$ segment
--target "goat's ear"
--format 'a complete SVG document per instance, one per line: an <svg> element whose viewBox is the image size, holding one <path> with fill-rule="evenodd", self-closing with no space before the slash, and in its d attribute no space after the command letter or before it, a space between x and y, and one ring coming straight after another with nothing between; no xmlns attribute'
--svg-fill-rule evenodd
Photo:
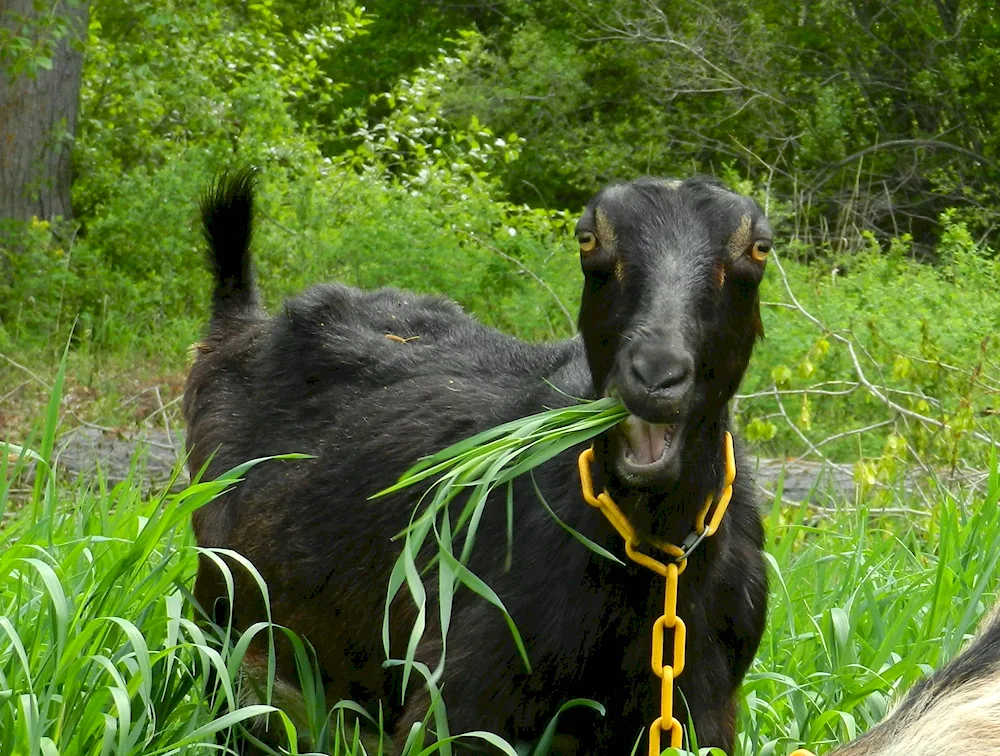
<svg viewBox="0 0 1000 756"><path fill-rule="evenodd" d="M765 337L765 332L760 310L760 300L758 295L755 299L752 316L752 320L754 328L756 340L763 340Z"/></svg>

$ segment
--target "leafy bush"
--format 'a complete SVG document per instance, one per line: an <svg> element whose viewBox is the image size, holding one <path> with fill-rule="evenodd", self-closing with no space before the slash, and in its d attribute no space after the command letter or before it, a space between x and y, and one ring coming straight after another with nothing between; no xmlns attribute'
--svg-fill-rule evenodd
<svg viewBox="0 0 1000 756"><path fill-rule="evenodd" d="M317 144L325 136L315 117L339 89L317 65L331 49L364 32L366 20L357 10L339 12L340 22L290 30L268 3L239 10L200 0L184 0L172 10L111 2L98 5L93 15L77 152L79 175L73 197L84 225L60 269L56 244L32 230L6 301L20 304L0 311L9 338L58 343L77 320L77 347L101 351L183 355L207 316L208 288L194 202L221 168L251 164L262 168L258 261L269 300L275 302L314 282L334 279L369 287L395 285L426 292L445 292L488 322L529 337L564 335L572 331L576 273L563 214L514 206L493 200L495 163L516 159L518 138L500 139L481 126L465 131L439 126L440 82L461 60L442 55L384 97L391 106L389 117L377 124L340 124L352 133L355 147L334 161L322 155ZM23 305L35 301L44 306L28 319Z"/></svg>
<svg viewBox="0 0 1000 756"><path fill-rule="evenodd" d="M73 229L59 223L55 228L47 221L35 219L28 224L6 221L0 227L0 279L0 346L35 337L40 333L58 332L72 325L77 313L99 311L102 304L100 298L92 298L98 293L83 286L83 278L94 274L99 264L89 249L76 243ZM91 325L88 319L83 327Z"/></svg>
<svg viewBox="0 0 1000 756"><path fill-rule="evenodd" d="M995 405L1000 394L1000 369L993 357L998 353L997 332L1000 321L1000 300L989 294L1000 286L1000 266L991 251L974 244L964 224L947 215L943 220L945 263L938 268L917 263L906 255L906 238L895 241L892 254L883 255L873 239L868 249L831 268L776 261L763 286L766 340L761 344L742 391L751 398L739 404L748 438L779 454L806 451L836 459L887 457L900 461L932 460L941 465L986 464L992 439L1000 438Z"/></svg>

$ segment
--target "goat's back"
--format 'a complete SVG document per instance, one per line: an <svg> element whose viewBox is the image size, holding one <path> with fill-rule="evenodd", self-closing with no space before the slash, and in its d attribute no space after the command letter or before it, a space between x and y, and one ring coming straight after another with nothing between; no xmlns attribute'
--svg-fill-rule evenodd
<svg viewBox="0 0 1000 756"><path fill-rule="evenodd" d="M555 380L565 392L581 396L589 391L589 378L578 341L533 346L479 324L450 300L391 289L368 292L341 285L320 285L285 303L277 317L244 320L225 330L215 329L198 347L185 392L185 417L188 424L189 466L193 475L206 466L209 479L249 459L293 452L316 455L319 467L334 449L340 459L375 453L364 464L405 469L420 456L486 428L569 400L551 389L545 380ZM213 521L234 497L228 496L197 512L194 519L200 543L214 545L229 540ZM267 479L275 477L274 466L247 475ZM383 473L379 486L393 482ZM279 482L286 491L289 479Z"/></svg>

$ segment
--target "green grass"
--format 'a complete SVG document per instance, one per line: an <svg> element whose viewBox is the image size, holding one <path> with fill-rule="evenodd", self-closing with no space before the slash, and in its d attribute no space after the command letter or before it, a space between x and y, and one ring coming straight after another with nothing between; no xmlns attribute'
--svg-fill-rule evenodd
<svg viewBox="0 0 1000 756"><path fill-rule="evenodd" d="M44 473L59 406L57 383L43 430L31 444L43 453L33 486L17 503L13 495L30 455L13 446L0 456L0 512L19 507L0 532L0 752L7 754L213 754L235 744L241 720L273 709L261 706L239 707L236 669L251 636L272 630L259 624L240 639L222 627L213 632L198 624L190 591L198 554L188 523L191 513L239 479L239 468L223 480L198 483L175 495L144 496L133 479L109 489L97 479L68 485ZM832 511L775 504L766 515L772 591L768 630L745 686L737 754L786 754L803 743L821 752L880 720L895 694L957 652L995 597L1000 546L1000 482L994 453L989 480L978 490L954 495L942 489L923 497L899 491L894 512L866 510L863 503L847 502ZM298 751L295 732L303 732L316 751L337 755L381 754L376 712L360 713L351 702L324 702L307 645L297 644L305 700L293 718L279 713L270 720ZM426 724L408 733L407 754L449 753L449 742L434 743L431 731L448 734L446 702L439 699ZM529 750L503 744L495 735L477 734L513 756ZM210 669L216 671L216 694L203 693ZM434 671L412 665L433 684Z"/></svg>
<svg viewBox="0 0 1000 756"><path fill-rule="evenodd" d="M957 497L943 490L932 491L929 509L917 495L898 493L899 508L894 512L866 509L863 502L819 514L805 506L788 511L776 503L767 518L767 550L772 568L769 622L755 663L744 687L745 702L740 723L742 754L786 754L801 741L820 751L827 745L851 739L883 718L894 696L906 690L916 679L955 655L996 598L1000 552L1000 481L994 452L989 478L982 488Z"/></svg>
<svg viewBox="0 0 1000 756"><path fill-rule="evenodd" d="M187 523L191 512L233 483L231 479L198 484L175 496L144 499L131 480L109 490L96 482L67 487L53 485L51 477L38 472L30 503L0 533L0 740L4 754L169 754L211 740L223 721L212 716L216 706L202 695L205 677L212 666L221 672L220 698L236 701L228 668L237 656L233 645L195 626L189 592L195 568L195 550ZM31 454L24 454L12 466L6 453L0 461L5 486L0 493L0 511L11 505L10 486ZM254 708L231 712L229 723L254 714Z"/></svg>

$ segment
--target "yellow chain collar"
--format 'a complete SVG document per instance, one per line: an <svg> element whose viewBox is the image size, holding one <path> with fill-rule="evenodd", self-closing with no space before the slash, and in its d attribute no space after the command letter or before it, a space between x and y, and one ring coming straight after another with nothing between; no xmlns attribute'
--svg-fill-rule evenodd
<svg viewBox="0 0 1000 756"><path fill-rule="evenodd" d="M708 496L704 506L697 515L693 532L680 546L655 539L646 538L647 543L671 557L671 561L665 564L639 551L640 540L633 526L612 499L606 490L595 497L590 469L594 455L593 446L581 453L578 462L583 497L589 505L597 507L624 540L626 553L633 561L666 578L664 612L654 623L651 662L652 670L661 681L661 700L660 715L649 727L649 756L660 756L661 733L668 725L671 735L671 747L681 748L683 733L681 723L673 714L673 681L683 672L685 661L686 626L676 612L678 577L685 570L688 556L704 539L716 533L732 497L732 485L736 475L732 435L727 431L724 438L725 476L716 507L707 525L706 520L716 498L712 493ZM664 633L669 629L674 629L672 664L663 664Z"/></svg>

